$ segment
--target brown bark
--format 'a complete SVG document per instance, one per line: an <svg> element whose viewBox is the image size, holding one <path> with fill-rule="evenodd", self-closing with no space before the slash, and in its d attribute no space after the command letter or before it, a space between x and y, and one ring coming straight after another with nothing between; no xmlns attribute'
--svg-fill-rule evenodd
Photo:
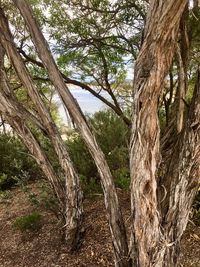
<svg viewBox="0 0 200 267"><path fill-rule="evenodd" d="M160 248L160 244L163 240L160 227L160 216L158 211L157 194L157 185L156 172L160 161L159 138L159 125L157 113L158 107L158 99L160 95L164 79L169 70L174 52L177 35L180 19L185 7L187 1L180 0L174 1L170 0L160 1L151 1L149 14L148 14L144 37L144 41L135 66L134 83L134 96L132 126L132 133L130 145L130 160L131 182L131 198L132 220L132 231L133 241L131 244L131 255L134 260L135 266L145 267L146 266L162 266L163 262L163 252Z"/></svg>
<svg viewBox="0 0 200 267"><path fill-rule="evenodd" d="M180 25L180 45L177 45L177 55L178 75L178 82L177 93L176 97L177 97L176 101L177 109L177 116L176 114L177 120L177 132L180 133L184 125L183 126L184 120L184 112L185 106L184 102L188 85L187 76L188 63L189 53L190 44L189 41L188 32L186 22L188 18L189 11L188 10L188 4L187 4L181 18Z"/></svg>
<svg viewBox="0 0 200 267"><path fill-rule="evenodd" d="M59 133L55 124L52 119L35 86L20 56L17 51L15 44L13 42L11 32L10 32L6 18L2 10L0 10L0 41L13 65L18 76L24 86L28 91L28 93L36 108L38 112L40 120L43 124L50 139L53 145L58 156L59 162L64 172L66 185L66 189L65 200L66 206L65 215L66 221L65 225L66 233L66 240L68 247L72 249L76 249L79 241L79 234L81 237L82 225L82 212L83 214L82 205L82 193L80 187L79 177L75 171L72 163L69 156L64 143Z"/></svg>
<svg viewBox="0 0 200 267"><path fill-rule="evenodd" d="M26 22L39 55L48 72L50 78L65 105L77 126L97 166L100 176L105 198L105 203L108 216L114 251L115 259L115 266L131 266L128 257L128 248L125 228L114 184L112 176L104 155L97 143L95 138L91 131L89 126L77 103L66 86L64 81L57 67L44 37L41 32L37 23L33 16L32 11L25 0L13 1L19 9Z"/></svg>
<svg viewBox="0 0 200 267"><path fill-rule="evenodd" d="M27 114L21 109L17 99L12 96L12 91L9 86L6 80L5 73L2 67L3 60L2 59L4 54L1 46L0 49L0 110L4 116L6 120L10 125L18 134L31 153L34 157L44 173L53 189L56 196L60 204L61 212L63 212L64 208L64 201L65 193L64 189L45 154L42 150L38 142L33 135L25 122L27 119Z"/></svg>
<svg viewBox="0 0 200 267"><path fill-rule="evenodd" d="M190 108L185 127L179 137L173 152L170 163L166 172L163 180L168 182L167 188L170 189L163 202L162 213L162 227L166 237L166 242L171 245L166 247L164 260L167 264L162 265L168 267L177 266L179 259L179 246L181 237L186 227L188 220L190 209L195 195L198 189L200 182L200 109L200 74L198 70L198 76Z"/></svg>
<svg viewBox="0 0 200 267"><path fill-rule="evenodd" d="M177 111L176 115L177 121L176 120L177 126L177 132L180 133L183 127L184 119L184 110L185 106L184 101L186 94L187 82L186 84L187 78L187 72L185 72L185 71L182 58L181 53L179 46L177 46L177 50L178 66L179 71L178 76L179 81L178 82L177 93L176 97L178 98L176 100L177 108L176 112Z"/></svg>

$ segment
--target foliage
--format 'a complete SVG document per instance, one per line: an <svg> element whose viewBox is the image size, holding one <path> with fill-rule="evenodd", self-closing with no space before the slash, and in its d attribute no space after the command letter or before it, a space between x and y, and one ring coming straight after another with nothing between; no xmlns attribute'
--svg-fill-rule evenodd
<svg viewBox="0 0 200 267"><path fill-rule="evenodd" d="M102 189L99 181L98 181L94 178L91 177L89 178L82 175L80 175L81 186L84 193L85 197L90 197L90 198L95 196L97 194L102 193Z"/></svg>
<svg viewBox="0 0 200 267"><path fill-rule="evenodd" d="M96 177L97 173L97 171L92 159L82 140L78 134L76 134L76 136L72 138L71 137L66 141L66 145L69 151L69 153L73 163L74 163L75 167L79 174L83 175L85 177ZM74 133L71 134L74 135Z"/></svg>
<svg viewBox="0 0 200 267"><path fill-rule="evenodd" d="M140 16L145 14L144 4L137 3L140 11L136 10L135 5L128 1L68 1L62 2L58 1L44 0L44 4L50 13L46 19L48 26L50 36L56 43L53 48L58 56L58 63L63 72L67 72L66 75L73 75L84 81L90 80L95 81L102 87L106 87L107 80L112 81L123 81L126 75L126 66L129 62L130 58L135 57L138 51L138 46L141 36L141 31L137 29L144 26Z"/></svg>
<svg viewBox="0 0 200 267"><path fill-rule="evenodd" d="M0 134L0 153L1 157L0 166L0 189L7 189L9 188L18 181L25 179L25 180L31 178L36 178L41 175L41 173L38 167L33 158L29 156L26 149L18 138L9 134Z"/></svg>
<svg viewBox="0 0 200 267"><path fill-rule="evenodd" d="M35 231L40 229L41 227L41 215L39 213L35 212L31 213L31 214L19 217L16 218L13 224L15 228L23 232L26 231Z"/></svg>
<svg viewBox="0 0 200 267"><path fill-rule="evenodd" d="M49 185L46 181L42 181L40 182L39 183L39 189L37 193L34 193L29 190L27 190L28 197L32 205L33 205L38 208L49 211L53 212L56 216L57 218L59 214L57 213L59 212L57 199L56 198L52 190Z"/></svg>
<svg viewBox="0 0 200 267"><path fill-rule="evenodd" d="M0 191L0 203L10 203L10 199L12 198L12 194L10 190L6 190L4 191Z"/></svg>
<svg viewBox="0 0 200 267"><path fill-rule="evenodd" d="M109 110L107 111L100 111L96 113L89 119L98 142L104 152L109 165L114 176L116 181L118 180L118 186L123 188L126 184L125 180L129 178L128 163L129 165L128 141L130 133L128 127L125 126L123 122L116 114ZM74 138L69 138L66 142L71 157L79 174L82 176L84 187L87 191L91 191L92 184L94 188L94 192L96 190L94 185L96 182L99 188L98 182L99 178L96 167L91 157L82 140L78 134L74 135L73 132ZM86 189L86 185L88 185L89 189Z"/></svg>
<svg viewBox="0 0 200 267"><path fill-rule="evenodd" d="M113 173L113 174L115 178L115 182L116 186L122 189L127 189L129 188L130 180L130 176L129 169L127 168L122 168L115 170Z"/></svg>

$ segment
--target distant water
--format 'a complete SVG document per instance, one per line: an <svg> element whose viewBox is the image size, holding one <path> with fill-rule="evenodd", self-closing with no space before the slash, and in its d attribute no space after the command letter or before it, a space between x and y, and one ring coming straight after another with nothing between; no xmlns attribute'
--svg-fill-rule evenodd
<svg viewBox="0 0 200 267"><path fill-rule="evenodd" d="M95 97L89 92L85 90L77 88L72 88L74 89L70 89L70 90L74 97L77 101L80 106L80 107L85 114L93 114L98 111L101 110L106 109L107 106L101 101L97 98ZM67 121L66 114L61 102L57 97L56 100L59 105L59 111L62 118L65 123ZM109 99L109 95L105 92L101 92L101 95Z"/></svg>

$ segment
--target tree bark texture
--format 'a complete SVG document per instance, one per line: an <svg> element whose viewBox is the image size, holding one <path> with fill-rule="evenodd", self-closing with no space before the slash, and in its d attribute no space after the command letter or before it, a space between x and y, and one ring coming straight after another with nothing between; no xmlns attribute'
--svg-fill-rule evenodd
<svg viewBox="0 0 200 267"><path fill-rule="evenodd" d="M128 248L125 228L112 176L104 155L99 147L93 134L82 112L67 87L54 61L47 43L42 34L30 8L25 0L12 0L19 9L26 22L39 55L47 71L52 82L77 126L96 164L101 177L102 186L104 191L105 201L111 233L115 258L115 266L122 267L130 266L139 267L175 267L178 263L178 259L180 239L187 223L191 204L199 183L200 167L200 139L199 135L200 127L200 91L200 80L199 75L186 125L182 124L184 118L180 116L177 140L172 157L164 177L168 183L167 193L160 204L157 196L158 186L157 173L160 160L159 125L157 113L158 109L158 100L160 96L164 79L170 68L175 49L180 20L188 0L151 0L144 33L144 40L136 63L134 76L132 130L130 145L131 197L131 230L130 259L128 255ZM49 119L26 69L13 44L11 35L4 19L0 17L0 33L1 41L24 86L28 88L33 101L45 118L41 120L50 135L56 134L49 125ZM181 58L184 67L184 57ZM183 116L183 109L181 105L181 111Z"/></svg>
<svg viewBox="0 0 200 267"><path fill-rule="evenodd" d="M187 21L189 12L188 7L189 3L187 3L180 22L180 45L177 45L177 55L178 75L178 83L176 99L177 109L177 116L176 114L177 122L177 132L180 133L184 126L184 116L185 104L184 102L188 86L187 71L188 67L190 42L188 34L187 24L186 21Z"/></svg>
<svg viewBox="0 0 200 267"><path fill-rule="evenodd" d="M64 215L66 219L65 227L66 231L66 240L68 247L74 250L78 244L82 229L82 216L83 212L82 203L82 192L80 188L80 183L79 178L74 168L67 151L64 143L59 133L55 124L52 119L50 114L38 92L26 68L23 61L18 53L15 45L13 41L12 35L9 29L7 21L2 9L0 11L0 41L6 52L8 57L12 63L19 78L24 86L28 91L28 93L38 112L40 121L44 126L58 156L59 162L64 172L66 185L66 192L65 196L66 210L64 211Z"/></svg>
<svg viewBox="0 0 200 267"><path fill-rule="evenodd" d="M6 120L13 128L18 134L31 153L46 176L51 186L52 187L61 207L62 212L64 207L63 199L65 194L64 189L61 184L59 179L55 173L50 163L45 154L42 150L38 142L30 130L25 121L27 120L27 115L23 108L21 109L19 104L16 99L12 95L12 91L7 83L4 70L2 69L2 65L3 51L1 46L0 49L0 57L1 55L0 64L0 109Z"/></svg>
<svg viewBox="0 0 200 267"><path fill-rule="evenodd" d="M150 2L150 8L147 19L144 36L144 41L136 63L134 75L134 87L133 91L134 99L133 104L132 127L132 132L130 146L131 195L132 225L132 238L130 250L135 266L140 267L154 266L158 267L162 266L164 254L160 244L164 242L160 227L160 217L158 209L157 196L157 183L156 172L160 161L159 124L157 113L158 109L158 99L160 95L164 79L170 68L174 52L180 19L185 7L187 1L179 0L175 1L169 0L161 1L155 0Z"/></svg>
<svg viewBox="0 0 200 267"><path fill-rule="evenodd" d="M169 164L164 177L163 181L168 181L167 190L169 187L168 193L162 204L162 228L165 235L166 243L170 245L165 247L164 266L169 267L177 266L179 262L180 239L187 225L189 214L194 197L199 187L200 181L200 73L198 70L197 80L194 91L192 100L187 118L186 124L179 137L176 144Z"/></svg>
<svg viewBox="0 0 200 267"><path fill-rule="evenodd" d="M17 0L13 1L20 11L28 27L39 56L48 72L50 79L57 90L63 102L67 108L73 120L76 124L82 137L86 144L97 166L99 172L104 193L106 209L108 217L115 257L115 266L123 267L126 266L130 266L130 262L128 258L128 248L125 228L120 208L112 175L105 159L105 156L96 141L95 137L90 128L81 110L69 90L66 86L62 76L59 71L51 54L50 50L46 41L34 17L31 9L25 0Z"/></svg>
<svg viewBox="0 0 200 267"><path fill-rule="evenodd" d="M186 95L187 83L186 84L187 78L187 71L185 71L182 58L181 53L179 46L177 46L177 55L179 71L178 76L179 76L178 81L177 93L176 97L177 97L176 101L177 107L177 115L176 113L177 122L176 120L177 126L177 132L180 133L183 127L184 121L184 113L185 105L184 100Z"/></svg>

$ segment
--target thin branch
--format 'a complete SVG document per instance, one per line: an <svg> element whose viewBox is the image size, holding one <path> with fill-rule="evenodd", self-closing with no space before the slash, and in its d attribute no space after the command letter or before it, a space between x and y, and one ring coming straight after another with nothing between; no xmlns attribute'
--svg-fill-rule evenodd
<svg viewBox="0 0 200 267"><path fill-rule="evenodd" d="M79 81L72 79L71 79L64 74L65 73L60 72L66 84L72 84L90 92L91 94L100 100L116 112L116 114L122 118L125 123L129 126L131 125L131 121L124 115L121 109L118 109L120 108L109 101L104 97L98 93L94 90L88 85ZM19 49L19 51L24 57L27 61L32 63L42 68L44 68L44 66L42 63L42 62L36 60L27 55L23 50ZM49 78L35 77L34 76L35 81L37 78L44 81L50 81Z"/></svg>

